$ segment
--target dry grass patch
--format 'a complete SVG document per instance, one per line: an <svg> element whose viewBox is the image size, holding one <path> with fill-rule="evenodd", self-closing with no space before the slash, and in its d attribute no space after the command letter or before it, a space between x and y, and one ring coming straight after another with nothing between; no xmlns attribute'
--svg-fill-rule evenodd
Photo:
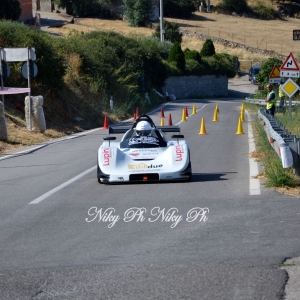
<svg viewBox="0 0 300 300"><path fill-rule="evenodd" d="M0 141L0 154L3 154L9 152L18 150L27 146L38 144L62 137L66 135L66 130L68 129L63 130L49 129L42 133L38 132L30 132L26 127L26 123L22 118L6 113L6 119L8 135L8 139L6 142ZM67 133L73 133L77 132L77 130L72 129ZM78 131L81 131L79 128Z"/></svg>

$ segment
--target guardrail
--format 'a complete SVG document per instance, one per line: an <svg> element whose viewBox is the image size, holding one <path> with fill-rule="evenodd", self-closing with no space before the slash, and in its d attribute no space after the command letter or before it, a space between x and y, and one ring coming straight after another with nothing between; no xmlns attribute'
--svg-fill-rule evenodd
<svg viewBox="0 0 300 300"><path fill-rule="evenodd" d="M263 106L267 106L265 105L267 104L264 99L254 99L247 97L245 98L246 102L255 104ZM292 106L299 105L300 103L299 101L290 101L292 102ZM289 100L287 99L284 101L288 104ZM279 105L279 101L277 101L277 106ZM286 107L288 106L286 105L285 105Z"/></svg>
<svg viewBox="0 0 300 300"><path fill-rule="evenodd" d="M294 173L300 176L300 139L293 135L285 129L283 125L274 117L265 113L265 109L258 110L258 115L259 119L263 125L268 137L270 144L278 155L278 156L282 158L282 149L287 146L289 147L292 157L293 165L294 169Z"/></svg>

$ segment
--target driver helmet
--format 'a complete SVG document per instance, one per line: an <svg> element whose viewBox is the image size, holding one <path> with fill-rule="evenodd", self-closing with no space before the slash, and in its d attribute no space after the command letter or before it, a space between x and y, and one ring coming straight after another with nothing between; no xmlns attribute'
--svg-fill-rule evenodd
<svg viewBox="0 0 300 300"><path fill-rule="evenodd" d="M145 121L141 121L137 124L136 129L136 133L140 136L146 136L150 135L151 131L151 126L149 122Z"/></svg>

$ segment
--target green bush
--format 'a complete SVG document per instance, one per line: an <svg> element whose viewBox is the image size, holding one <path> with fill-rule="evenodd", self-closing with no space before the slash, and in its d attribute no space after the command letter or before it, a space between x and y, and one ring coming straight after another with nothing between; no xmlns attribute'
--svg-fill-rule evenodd
<svg viewBox="0 0 300 300"><path fill-rule="evenodd" d="M48 35L40 31L36 31L21 23L6 21L0 22L0 36L2 39L2 47L21 47L19 48L28 47L35 47L36 56L37 58L35 62L38 68L38 73L34 80L32 80L32 85L42 85L48 88L57 87L61 86L65 70L63 59L56 51L54 46L56 38ZM13 74L7 79L7 83L17 84L23 86L28 82L21 75L19 68L21 63L9 63Z"/></svg>
<svg viewBox="0 0 300 300"><path fill-rule="evenodd" d="M185 75L195 75L199 76L203 75L203 70L204 70L201 64L195 60L193 59L186 59L186 63L184 76Z"/></svg>
<svg viewBox="0 0 300 300"><path fill-rule="evenodd" d="M216 52L215 53L215 48L213 43L211 39L206 39L206 41L204 43L200 52L200 56L204 57L209 56L213 56Z"/></svg>
<svg viewBox="0 0 300 300"><path fill-rule="evenodd" d="M198 62L199 63L201 63L201 57L199 52L195 50L186 50L188 51L184 51L186 61L187 60L194 60Z"/></svg>
<svg viewBox="0 0 300 300"><path fill-rule="evenodd" d="M267 85L269 81L269 77L272 71L274 66L276 65L279 67L281 66L283 62L280 59L276 58L269 58L263 65L256 78L257 83L262 86L266 86Z"/></svg>
<svg viewBox="0 0 300 300"><path fill-rule="evenodd" d="M180 33L179 27L177 23L173 22L164 21L164 28L165 32L164 39L173 43L177 42L180 43L182 42L182 33ZM159 24L155 27L155 31L152 35L160 39L160 24Z"/></svg>
<svg viewBox="0 0 300 300"><path fill-rule="evenodd" d="M247 4L247 0L221 0L220 4L217 5L228 12L235 12L239 14L248 12L249 8Z"/></svg>
<svg viewBox="0 0 300 300"><path fill-rule="evenodd" d="M177 42L176 41L170 51L168 59L168 62L176 62L176 64L177 68L181 71L184 71L185 67L185 59L184 54L181 48L181 45Z"/></svg>
<svg viewBox="0 0 300 300"><path fill-rule="evenodd" d="M194 0L164 0L163 4L164 6L164 14L166 17L179 18L190 18L193 12L197 10L196 6L193 1Z"/></svg>

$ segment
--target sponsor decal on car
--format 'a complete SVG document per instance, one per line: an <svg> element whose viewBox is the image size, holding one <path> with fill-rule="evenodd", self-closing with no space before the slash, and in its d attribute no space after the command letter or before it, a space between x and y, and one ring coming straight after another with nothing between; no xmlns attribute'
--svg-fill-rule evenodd
<svg viewBox="0 0 300 300"><path fill-rule="evenodd" d="M111 154L110 148L103 148L103 160L104 158L103 166L109 166L110 164L110 158L112 157Z"/></svg>
<svg viewBox="0 0 300 300"><path fill-rule="evenodd" d="M182 145L178 145L176 146L175 147L176 157L175 161L182 161L182 155L184 152L183 146Z"/></svg>
<svg viewBox="0 0 300 300"><path fill-rule="evenodd" d="M150 144L159 145L159 140L157 138L153 137L145 136L140 136L142 137L138 137L130 138L128 144L128 145L143 144Z"/></svg>
<svg viewBox="0 0 300 300"><path fill-rule="evenodd" d="M139 163L141 164L134 164L128 165L128 169L131 170L137 170L154 169L158 169L163 167L163 165L161 164L157 165L153 164L148 165L144 163Z"/></svg>

